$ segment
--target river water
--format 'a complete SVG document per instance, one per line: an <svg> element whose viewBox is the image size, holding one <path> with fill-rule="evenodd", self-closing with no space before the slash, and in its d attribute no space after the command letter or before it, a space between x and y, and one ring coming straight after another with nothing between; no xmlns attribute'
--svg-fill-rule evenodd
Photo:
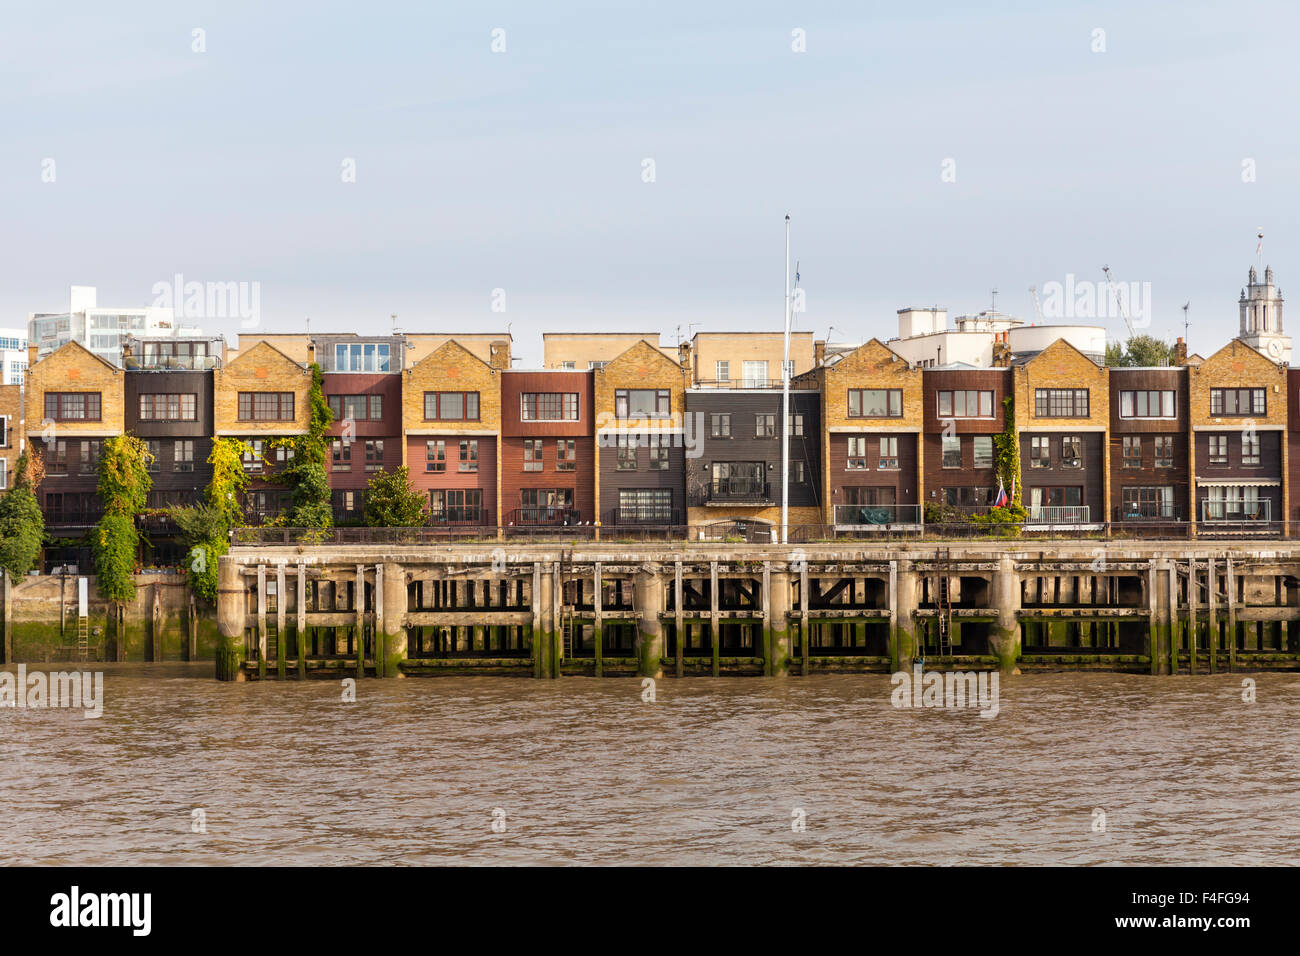
<svg viewBox="0 0 1300 956"><path fill-rule="evenodd" d="M211 666L148 665L107 672L103 717L62 710L1 710L0 829L8 863L143 864L1112 864L1295 864L1300 848L1300 675L1255 675L1257 701L1242 702L1242 675L1156 677L1100 674L1024 675L1001 680L999 716L984 720L976 710L894 709L888 676L660 680L649 704L638 680L447 678L358 682L356 703L344 703L339 681L219 684L210 678ZM194 809L202 809L206 833L193 833Z"/></svg>

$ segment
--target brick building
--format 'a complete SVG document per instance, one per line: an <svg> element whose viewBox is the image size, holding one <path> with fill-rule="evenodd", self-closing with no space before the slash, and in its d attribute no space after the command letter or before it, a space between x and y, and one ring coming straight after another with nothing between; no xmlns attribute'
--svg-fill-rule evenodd
<svg viewBox="0 0 1300 956"><path fill-rule="evenodd" d="M923 474L924 500L926 504L940 506L950 515L984 510L995 502L999 486L993 437L1006 428L1006 399L1012 394L1013 374L1009 368L979 368L963 365L952 365L923 370L924 399Z"/></svg>
<svg viewBox="0 0 1300 956"><path fill-rule="evenodd" d="M591 371L537 371L513 370L501 374L501 499L502 525L516 527L592 525L595 519L594 385Z"/></svg>

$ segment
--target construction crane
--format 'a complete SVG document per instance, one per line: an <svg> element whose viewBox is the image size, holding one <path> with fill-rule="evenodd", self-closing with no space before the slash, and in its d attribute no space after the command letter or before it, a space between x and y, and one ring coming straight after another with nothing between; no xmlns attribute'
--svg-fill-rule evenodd
<svg viewBox="0 0 1300 956"><path fill-rule="evenodd" d="M1118 293L1115 281L1108 265L1103 265L1102 269L1106 277L1110 291L1114 299L1126 326L1130 340L1135 337L1135 330L1126 308Z"/></svg>
<svg viewBox="0 0 1300 956"><path fill-rule="evenodd" d="M1036 286L1029 287L1035 313L1039 324L1044 324L1044 318L1038 293Z"/></svg>

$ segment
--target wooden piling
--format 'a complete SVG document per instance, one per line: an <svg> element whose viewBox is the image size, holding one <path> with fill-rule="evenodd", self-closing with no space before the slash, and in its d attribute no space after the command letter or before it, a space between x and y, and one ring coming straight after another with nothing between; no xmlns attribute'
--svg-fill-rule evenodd
<svg viewBox="0 0 1300 956"><path fill-rule="evenodd" d="M720 676L720 624L718 582L718 564L715 560L710 562L710 609L712 652L712 676L716 677Z"/></svg>
<svg viewBox="0 0 1300 956"><path fill-rule="evenodd" d="M286 629L286 612L287 596L285 592L286 577L285 572L285 566L283 561L276 566L277 600L276 615L277 625L277 677L281 680L286 678L287 658L285 643Z"/></svg>
<svg viewBox="0 0 1300 956"><path fill-rule="evenodd" d="M601 562L596 562L594 566L593 581L593 607L594 613L593 636L593 645L595 664L595 677L603 677L603 596L602 567Z"/></svg>
<svg viewBox="0 0 1300 956"><path fill-rule="evenodd" d="M258 655L258 679L264 679L266 674L267 635L266 618L266 566L260 563L257 567L257 622L259 650Z"/></svg>
<svg viewBox="0 0 1300 956"><path fill-rule="evenodd" d="M686 640L684 621L682 564L679 559L674 566L675 626L676 643L675 651L676 677L682 677L684 672L684 648Z"/></svg>
<svg viewBox="0 0 1300 956"><path fill-rule="evenodd" d="M1236 667L1237 626L1236 611L1236 595L1235 576L1232 558L1228 556L1226 563L1227 604L1229 640L1228 646L1229 660L1229 673L1234 672Z"/></svg>
<svg viewBox="0 0 1300 956"><path fill-rule="evenodd" d="M306 623L306 572L304 564L299 563L297 567L296 614L295 642L297 651L297 668L299 678L306 679L307 673L307 647L308 639Z"/></svg>

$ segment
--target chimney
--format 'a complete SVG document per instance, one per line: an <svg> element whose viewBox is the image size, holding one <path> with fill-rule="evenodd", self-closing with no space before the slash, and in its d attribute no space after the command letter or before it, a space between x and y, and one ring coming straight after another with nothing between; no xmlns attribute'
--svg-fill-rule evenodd
<svg viewBox="0 0 1300 956"><path fill-rule="evenodd" d="M30 369L38 363L39 346L35 344L31 344L29 340L28 353L28 365Z"/></svg>
<svg viewBox="0 0 1300 956"><path fill-rule="evenodd" d="M824 366L826 349L826 340L814 340L814 367L819 367Z"/></svg>
<svg viewBox="0 0 1300 956"><path fill-rule="evenodd" d="M511 368L510 346L509 342L505 340L497 340L490 343L490 366L494 369L507 369Z"/></svg>
<svg viewBox="0 0 1300 956"><path fill-rule="evenodd" d="M1000 333L995 336L992 351L992 366L1002 368L1010 367L1011 359L1011 352L1004 333Z"/></svg>
<svg viewBox="0 0 1300 956"><path fill-rule="evenodd" d="M1178 337L1173 349L1172 364L1176 366L1187 366L1187 348L1183 337Z"/></svg>
<svg viewBox="0 0 1300 956"><path fill-rule="evenodd" d="M307 364L309 368L316 362L315 345L313 340L309 340L307 346Z"/></svg>
<svg viewBox="0 0 1300 956"><path fill-rule="evenodd" d="M683 342L678 345L679 353L679 363L686 373L689 379L691 371L691 346L689 342Z"/></svg>

